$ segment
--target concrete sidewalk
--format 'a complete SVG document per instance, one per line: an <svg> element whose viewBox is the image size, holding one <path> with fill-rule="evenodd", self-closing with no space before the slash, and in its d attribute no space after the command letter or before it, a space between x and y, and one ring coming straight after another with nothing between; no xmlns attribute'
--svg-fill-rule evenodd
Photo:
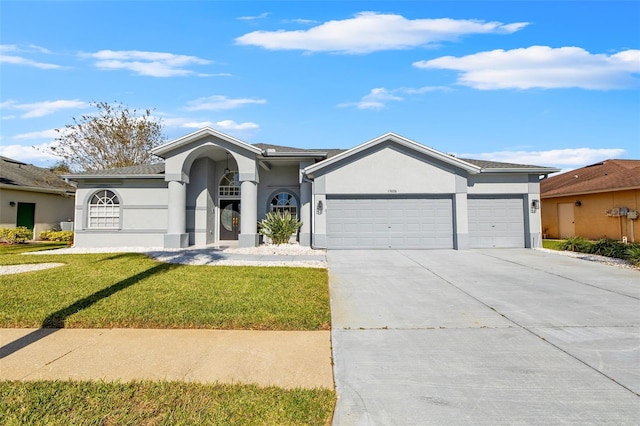
<svg viewBox="0 0 640 426"><path fill-rule="evenodd" d="M0 380L52 380L56 379L124 381L137 380L175 380L208 383L252 383L264 386L277 386L285 388L333 388L330 331L265 331L122 329L0 329Z"/></svg>

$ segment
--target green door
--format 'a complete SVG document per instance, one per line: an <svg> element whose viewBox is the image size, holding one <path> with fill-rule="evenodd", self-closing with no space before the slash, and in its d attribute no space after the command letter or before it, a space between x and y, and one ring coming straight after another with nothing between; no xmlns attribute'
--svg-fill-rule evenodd
<svg viewBox="0 0 640 426"><path fill-rule="evenodd" d="M18 202L17 209L17 220L16 227L24 226L33 231L35 222L35 203L24 203Z"/></svg>

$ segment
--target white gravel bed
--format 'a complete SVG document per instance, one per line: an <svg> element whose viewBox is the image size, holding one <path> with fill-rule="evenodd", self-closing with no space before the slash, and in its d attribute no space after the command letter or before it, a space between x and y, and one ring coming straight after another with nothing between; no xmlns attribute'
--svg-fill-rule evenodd
<svg viewBox="0 0 640 426"><path fill-rule="evenodd" d="M112 247L90 248L67 247L69 248L64 248L49 250L45 250L34 252L27 252L22 254L27 255L45 255L68 254L89 254L112 253L132 252L141 253L152 251L180 251L186 249L168 249L160 247Z"/></svg>
<svg viewBox="0 0 640 426"><path fill-rule="evenodd" d="M279 245L263 244L257 247L245 247L243 248L239 247L231 248L231 247L223 249L223 252L228 253L242 254L261 255L304 256L311 255L325 255L327 250L321 249L315 249L297 244L283 244Z"/></svg>
<svg viewBox="0 0 640 426"><path fill-rule="evenodd" d="M41 263L39 264L32 264L10 265L0 265L0 275L15 274L32 271L48 269L66 265L63 263Z"/></svg>
<svg viewBox="0 0 640 426"><path fill-rule="evenodd" d="M326 254L326 250L316 250L296 244L288 244L276 245L264 244L257 247L242 248L238 247L219 247L215 246L168 249L160 247L121 247L81 248L73 247L43 251L24 253L31 255L60 254L87 254L132 252L143 253L158 261L166 263L197 265L255 266L267 266L323 268L328 268L325 260L304 260L304 256L322 256ZM261 256L297 256L296 260L271 260L265 261L245 259L241 260L216 258L216 253Z"/></svg>
<svg viewBox="0 0 640 426"><path fill-rule="evenodd" d="M588 261L595 262L607 265L630 269L634 269L638 270L639 268L626 261L622 259L614 258L592 254L569 251L565 251L555 250L543 248L534 248L537 250L548 253L564 256L576 258Z"/></svg>
<svg viewBox="0 0 640 426"><path fill-rule="evenodd" d="M326 269L328 264L324 261L315 260L299 261L269 261L247 260L212 259L207 256L197 256L186 258L169 254L157 253L146 253L153 259L161 262L168 263L191 265L226 266L250 266L273 267L296 267L317 268Z"/></svg>
<svg viewBox="0 0 640 426"><path fill-rule="evenodd" d="M313 255L325 255L327 250L321 249L314 249L296 244L285 244L279 245L263 244L257 247L228 247L220 246L200 247L178 248L148 247L112 247L90 248L83 248L73 247L24 253L30 255L71 254L87 254L110 253L135 252L139 253L158 252L179 252L193 250L201 250L209 248L213 250L219 250L225 253L239 254L258 255L306 256Z"/></svg>

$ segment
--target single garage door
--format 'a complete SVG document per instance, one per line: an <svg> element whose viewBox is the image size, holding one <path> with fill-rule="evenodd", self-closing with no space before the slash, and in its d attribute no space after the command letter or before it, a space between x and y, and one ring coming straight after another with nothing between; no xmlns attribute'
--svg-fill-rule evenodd
<svg viewBox="0 0 640 426"><path fill-rule="evenodd" d="M510 247L524 247L525 235L523 198L468 198L469 246L473 248Z"/></svg>
<svg viewBox="0 0 640 426"><path fill-rule="evenodd" d="M357 249L361 248L376 249L419 249L453 248L452 198L335 198L327 197L327 246L331 249Z"/></svg>

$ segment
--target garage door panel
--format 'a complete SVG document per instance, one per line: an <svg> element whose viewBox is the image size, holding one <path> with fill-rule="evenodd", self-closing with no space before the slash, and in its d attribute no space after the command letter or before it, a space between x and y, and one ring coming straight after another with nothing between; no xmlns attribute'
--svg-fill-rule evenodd
<svg viewBox="0 0 640 426"><path fill-rule="evenodd" d="M484 198L474 199L470 198L468 202L469 234L469 246L473 248L510 247L525 247L524 234L525 236L523 198Z"/></svg>
<svg viewBox="0 0 640 426"><path fill-rule="evenodd" d="M453 227L452 202L450 198L435 199L431 198L417 199L387 198L377 199L327 199L327 238L328 248L453 248ZM344 233L346 221L349 225L348 233ZM352 215L355 211L355 222Z"/></svg>

